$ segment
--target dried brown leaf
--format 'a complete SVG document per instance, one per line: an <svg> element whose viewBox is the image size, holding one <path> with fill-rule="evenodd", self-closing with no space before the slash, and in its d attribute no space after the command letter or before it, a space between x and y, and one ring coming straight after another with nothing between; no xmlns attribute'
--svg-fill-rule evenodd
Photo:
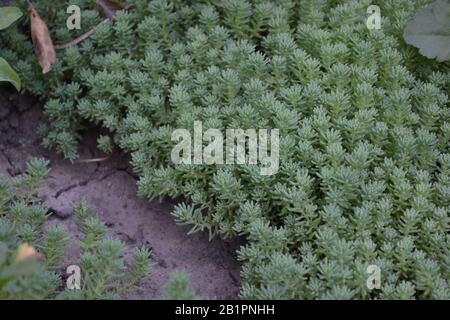
<svg viewBox="0 0 450 320"><path fill-rule="evenodd" d="M116 14L117 11L124 10L125 8L119 1L111 0L97 0L96 3L100 6L101 6L105 14L108 19L112 19Z"/></svg>
<svg viewBox="0 0 450 320"><path fill-rule="evenodd" d="M30 2L28 10L28 14L30 18L31 28L31 33L33 45L34 45L39 64L42 68L43 75L52 70L52 66L56 63L56 52L46 24L40 17L36 10L34 8Z"/></svg>

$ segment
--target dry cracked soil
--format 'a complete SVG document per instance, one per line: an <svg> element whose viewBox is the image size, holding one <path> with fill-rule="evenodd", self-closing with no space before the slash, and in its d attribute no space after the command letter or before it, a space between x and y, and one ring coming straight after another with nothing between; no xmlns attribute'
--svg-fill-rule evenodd
<svg viewBox="0 0 450 320"><path fill-rule="evenodd" d="M80 237L72 218L71 206L84 198L90 207L94 207L99 218L109 227L108 236L120 239L125 245L125 258L129 258L134 247L144 245L152 249L152 257L154 264L149 277L142 285L142 289L122 297L130 299L160 299L162 288L172 272L179 270L187 272L191 280L190 286L195 293L205 298L234 299L238 297L240 281L240 267L236 257L236 251L243 242L242 238L226 242L217 238L210 242L206 233L187 235L189 228L176 225L170 213L175 202L167 200L162 203L139 198L136 189L136 178L130 169L128 156L117 150L108 160L95 163L71 163L55 153L40 146L41 138L37 133L37 126L44 120L42 112L42 103L29 96L16 94L12 89L2 87L0 91L0 175L11 178L23 172L27 160L33 157L50 159L51 172L41 190L40 197L51 213L47 226L58 224L64 226L71 234L69 247L61 269L78 261L79 253L77 242ZM89 159L102 157L96 147L97 129L91 127L83 137L80 149L80 159Z"/></svg>

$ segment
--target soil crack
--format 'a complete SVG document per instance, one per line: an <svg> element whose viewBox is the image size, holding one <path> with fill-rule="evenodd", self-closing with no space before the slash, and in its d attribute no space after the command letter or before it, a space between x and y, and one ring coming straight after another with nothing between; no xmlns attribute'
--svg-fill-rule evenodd
<svg viewBox="0 0 450 320"><path fill-rule="evenodd" d="M176 200L170 200L163 202L151 201L138 197L136 190L136 176L131 169L129 156L117 151L106 161L95 164L72 164L42 147L37 132L37 126L42 120L42 107L22 97L9 99L7 93L0 92L0 100L10 99L7 105L10 110L0 121L2 125L0 137L0 157L6 159L0 162L0 172L7 172L12 178L23 170L26 160L31 157L45 158L50 160L51 175L41 190L40 195L44 204L52 214L45 227L59 225L67 229L71 237L73 246L69 246L69 250L62 265L76 264L76 241L81 236L73 219L72 210L73 204L85 199L88 206L94 208L99 219L108 226L108 235L125 241L125 256L131 257L136 246L144 245L152 249L152 259L156 262L147 280L142 285L142 290L124 297L132 299L157 299L161 297L161 290L169 277L174 271L181 270L186 272L191 280L191 288L199 295L206 298L231 299L238 299L239 287L239 264L232 253L241 245L240 240L230 246L227 242L216 239L209 241L207 233L198 233L194 235L187 235L189 228L176 225L170 213ZM97 138L101 131L94 129L85 130L79 152L84 158L94 157L96 152ZM17 129L11 126L9 118L14 112L19 118Z"/></svg>

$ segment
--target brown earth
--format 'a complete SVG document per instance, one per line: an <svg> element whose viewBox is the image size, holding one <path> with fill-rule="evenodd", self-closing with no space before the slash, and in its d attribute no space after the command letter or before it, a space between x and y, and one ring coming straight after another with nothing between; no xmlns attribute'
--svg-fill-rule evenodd
<svg viewBox="0 0 450 320"><path fill-rule="evenodd" d="M183 270L190 275L191 287L195 293L206 298L229 299L237 299L240 282L240 267L236 259L236 251L243 242L238 239L230 242L217 239L209 242L207 233L200 233L188 236L189 227L176 226L170 213L174 203L168 201L161 203L138 198L136 187L136 179L129 166L129 158L121 152L115 152L107 161L96 163L78 163L72 164L54 153L40 146L41 139L36 132L37 126L43 121L42 104L30 97L16 95L13 90L1 88L0 93L0 174L11 178L23 172L27 158L38 157L49 159L51 163L51 172L41 191L40 196L52 214L47 225L59 224L67 228L71 234L71 244L64 260L63 270L68 265L77 263L79 255L76 242L80 235L71 217L71 206L85 197L87 204L96 208L98 216L110 229L109 236L121 239L126 247L125 257L129 256L135 246L145 245L152 249L152 257L155 264L148 279L143 284L143 290L130 294L123 298L138 299L158 299L161 293L161 289L171 273L176 270ZM91 129L83 137L80 152L80 159L90 159L102 156L96 148L97 130Z"/></svg>

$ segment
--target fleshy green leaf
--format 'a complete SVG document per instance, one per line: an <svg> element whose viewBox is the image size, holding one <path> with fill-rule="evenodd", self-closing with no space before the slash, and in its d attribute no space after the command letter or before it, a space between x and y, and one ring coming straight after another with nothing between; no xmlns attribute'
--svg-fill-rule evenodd
<svg viewBox="0 0 450 320"><path fill-rule="evenodd" d="M0 57L0 82L5 81L9 82L14 85L17 90L20 91L21 87L21 81L19 77L15 71L10 66L7 61Z"/></svg>
<svg viewBox="0 0 450 320"><path fill-rule="evenodd" d="M0 7L0 30L2 30L8 27L22 16L22 13L19 8L15 7Z"/></svg>
<svg viewBox="0 0 450 320"><path fill-rule="evenodd" d="M450 60L450 0L437 0L430 5L417 12L413 19L407 23L404 33L404 38L407 43L419 48L419 52L423 55L429 58L436 58L436 60L440 62Z"/></svg>

